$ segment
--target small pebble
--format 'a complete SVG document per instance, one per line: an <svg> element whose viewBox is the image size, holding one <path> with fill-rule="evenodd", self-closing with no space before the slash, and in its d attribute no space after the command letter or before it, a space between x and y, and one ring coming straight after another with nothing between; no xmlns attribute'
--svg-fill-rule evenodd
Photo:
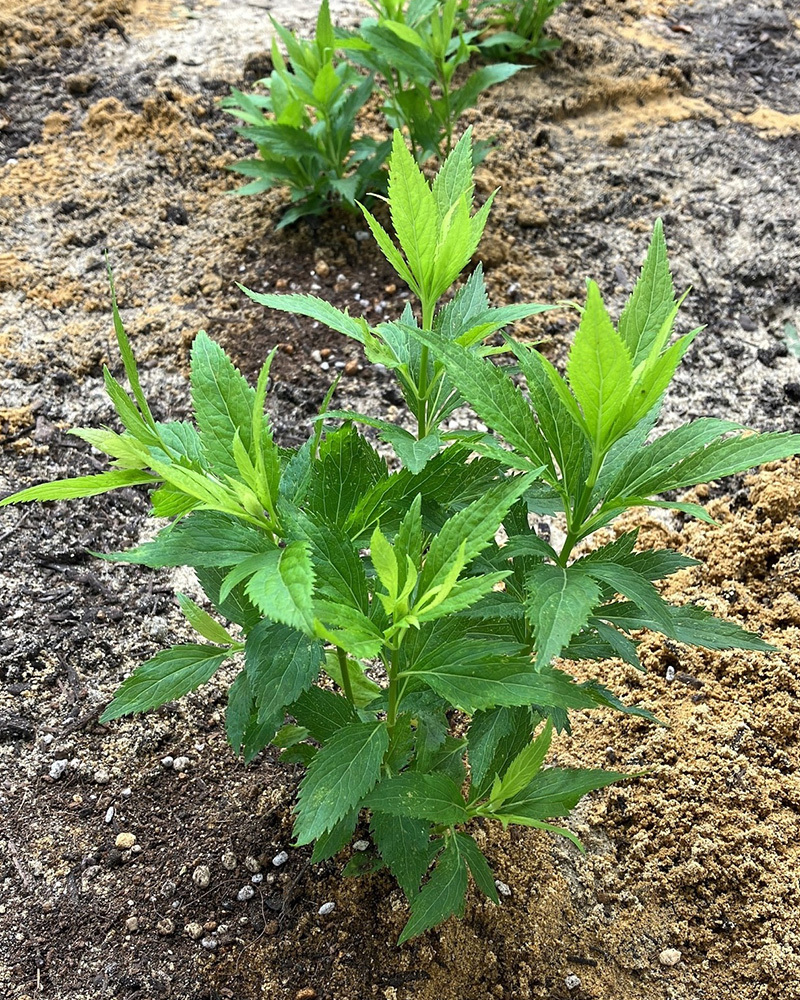
<svg viewBox="0 0 800 1000"><path fill-rule="evenodd" d="M282 851L272 858L272 863L275 867L279 867L283 865L288 861L289 857L287 851Z"/></svg>
<svg viewBox="0 0 800 1000"><path fill-rule="evenodd" d="M325 260L319 260L315 266L316 273L319 277L324 278L328 276L330 272L330 267Z"/></svg>
<svg viewBox="0 0 800 1000"><path fill-rule="evenodd" d="M211 872L209 866L205 865L199 865L194 871L192 877L194 884L201 888L205 888L210 884L211 876Z"/></svg>
<svg viewBox="0 0 800 1000"><path fill-rule="evenodd" d="M161 759L160 763L165 769L169 769L173 767L174 759L172 756L168 755Z"/></svg>
<svg viewBox="0 0 800 1000"><path fill-rule="evenodd" d="M94 780L97 784L104 785L108 784L111 781L110 776L106 770L102 769L98 769L94 774Z"/></svg>
<svg viewBox="0 0 800 1000"><path fill-rule="evenodd" d="M177 772L182 772L188 770L191 765L191 762L189 758L184 756L179 756L174 759L173 764L173 769Z"/></svg>
<svg viewBox="0 0 800 1000"><path fill-rule="evenodd" d="M306 987L299 990L295 993L295 1000L315 1000L317 993L313 987Z"/></svg>
<svg viewBox="0 0 800 1000"><path fill-rule="evenodd" d="M326 916L330 914L334 911L336 906L335 902L326 902L319 908L318 913L321 916Z"/></svg>
<svg viewBox="0 0 800 1000"><path fill-rule="evenodd" d="M369 239L370 235L369 231L363 230L359 230L355 232L355 237L357 241L362 242Z"/></svg>
<svg viewBox="0 0 800 1000"><path fill-rule="evenodd" d="M359 363L357 359L350 359L344 366L344 375L350 375L355 374L359 368Z"/></svg>
<svg viewBox="0 0 800 1000"><path fill-rule="evenodd" d="M574 974L569 974L565 979L565 984L566 988L570 991L577 989L581 986L581 981L580 977Z"/></svg>
<svg viewBox="0 0 800 1000"><path fill-rule="evenodd" d="M675 669L673 666L669 666L666 668L665 677L666 681L669 682L673 681L675 677Z"/></svg>
<svg viewBox="0 0 800 1000"><path fill-rule="evenodd" d="M509 897L512 895L512 891L509 885L499 880L495 880L495 885L499 894L505 897Z"/></svg>
<svg viewBox="0 0 800 1000"><path fill-rule="evenodd" d="M127 931L132 933L138 931L139 927L139 920L137 916L132 916L126 919L125 926Z"/></svg>
<svg viewBox="0 0 800 1000"><path fill-rule="evenodd" d="M68 760L56 760L50 765L49 774L52 779L57 780L61 778L67 769L68 765Z"/></svg>
<svg viewBox="0 0 800 1000"><path fill-rule="evenodd" d="M202 925L194 921L187 924L184 929L185 934L194 940L198 940L202 938L204 933Z"/></svg>
<svg viewBox="0 0 800 1000"><path fill-rule="evenodd" d="M130 850L135 844L137 839L135 835L129 832L122 832L117 835L115 842L116 848L120 850Z"/></svg>
<svg viewBox="0 0 800 1000"><path fill-rule="evenodd" d="M120 794L122 798L130 798L132 794L132 790L129 786L125 788L123 788Z"/></svg>
<svg viewBox="0 0 800 1000"><path fill-rule="evenodd" d="M157 922L156 927L158 933L164 936L168 936L173 934L175 930L175 922L170 918L163 918Z"/></svg>
<svg viewBox="0 0 800 1000"><path fill-rule="evenodd" d="M226 851L222 857L222 865L227 870L234 870L237 866L238 863L235 854L231 851Z"/></svg>
<svg viewBox="0 0 800 1000"><path fill-rule="evenodd" d="M107 824L111 823L114 817L115 811L114 806L109 806L108 810L107 810L103 821Z"/></svg>
<svg viewBox="0 0 800 1000"><path fill-rule="evenodd" d="M368 850L370 846L370 842L364 839L360 839L353 843L353 850L359 852L364 852Z"/></svg>
<svg viewBox="0 0 800 1000"><path fill-rule="evenodd" d="M674 967L681 961L682 955L679 950L673 948L669 948L663 950L659 955L659 962L666 967Z"/></svg>
<svg viewBox="0 0 800 1000"><path fill-rule="evenodd" d="M251 855L245 858L244 865L247 870L251 873L256 873L261 871L261 865L257 858Z"/></svg>
<svg viewBox="0 0 800 1000"><path fill-rule="evenodd" d="M237 894L237 899L240 901L247 901L253 898L255 894L255 889L250 885L246 885L241 888Z"/></svg>
<svg viewBox="0 0 800 1000"><path fill-rule="evenodd" d="M260 873L253 874L251 878L251 882L255 884L260 884L264 878L264 874Z"/></svg>
<svg viewBox="0 0 800 1000"><path fill-rule="evenodd" d="M218 948L218 943L217 939L211 936L208 936L203 938L201 942L201 946L205 949L209 951L214 951Z"/></svg>
<svg viewBox="0 0 800 1000"><path fill-rule="evenodd" d="M315 363L319 364L322 362L322 358L321 351L317 349L311 350L311 358Z"/></svg>

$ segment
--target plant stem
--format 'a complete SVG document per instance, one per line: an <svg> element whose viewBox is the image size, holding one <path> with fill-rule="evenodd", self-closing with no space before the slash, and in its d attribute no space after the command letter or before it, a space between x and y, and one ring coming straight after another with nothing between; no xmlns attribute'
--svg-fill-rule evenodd
<svg viewBox="0 0 800 1000"><path fill-rule="evenodd" d="M418 394L421 404L417 417L418 426L417 431L418 440L422 438L428 433L427 419L428 411L428 402L427 398L429 379L428 381L429 348L423 344L420 354L420 368ZM422 329L429 332L432 328L435 303L429 303L423 300L422 305Z"/></svg>
<svg viewBox="0 0 800 1000"><path fill-rule="evenodd" d="M587 508L591 501L591 494L597 482L602 465L607 453L606 451L595 450L593 454L591 467L582 494L576 503L569 521L568 531L559 556L559 562L561 566L566 567L570 555L574 547L583 536L582 530L587 520Z"/></svg>
<svg viewBox="0 0 800 1000"><path fill-rule="evenodd" d="M342 678L342 687L347 698L350 703L355 706L354 696L348 670L347 659L347 653L340 647L336 647L337 654Z"/></svg>
<svg viewBox="0 0 800 1000"><path fill-rule="evenodd" d="M391 649L388 675L389 677L389 693L387 715L387 726L391 737L397 718L398 700L398 691L399 681L397 676L398 670L398 648Z"/></svg>

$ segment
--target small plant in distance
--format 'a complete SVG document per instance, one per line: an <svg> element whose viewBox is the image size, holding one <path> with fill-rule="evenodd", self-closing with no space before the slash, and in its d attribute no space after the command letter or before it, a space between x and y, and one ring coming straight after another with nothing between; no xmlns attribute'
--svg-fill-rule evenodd
<svg viewBox="0 0 800 1000"><path fill-rule="evenodd" d="M124 430L82 429L75 432L113 458L110 472L24 489L1 503L84 497L139 483L150 486L154 514L172 520L153 541L108 558L152 566L191 566L216 615L181 596L180 605L202 641L171 647L133 671L102 716L104 721L164 704L200 686L227 660L240 665L229 692L226 726L230 743L249 760L271 742L286 760L307 765L296 806L295 842L314 845L312 861L330 858L347 845L359 823L367 820L375 849L347 864L348 873L388 867L408 897L410 912L401 943L463 910L469 878L496 903L493 873L469 831L477 818L573 834L549 822L567 815L583 794L627 776L602 769L544 767L553 735L569 725L569 710L612 708L653 719L641 708L626 706L597 680L578 684L553 658L636 659L631 631L646 626L709 648L769 649L758 637L692 606L676 609L663 600L652 583L693 561L669 551L636 551L632 533L575 559L573 546L634 504L662 504L653 495L791 454L800 447L800 435L746 435L723 421L698 421L648 443L662 393L694 333L669 344L675 304L659 227L642 274L616 331L606 314L596 286L591 285L565 380L538 354L510 342L528 382L529 399L487 357L486 337L519 315L488 308L479 271L441 309L439 303L475 250L489 209L472 214L472 155L467 135L430 186L396 133L390 169L389 200L397 244L365 213L381 249L420 299L420 313L374 327L309 296L286 296L280 306L317 318L357 340L396 372L418 421L411 442L428 440L427 454L416 454L407 440L398 450L404 467L391 469L349 418L336 428L321 418L304 446L288 452L275 444L265 412L271 355L252 388L216 344L201 332L192 347L191 386L195 422L156 422L140 386L135 363L112 297L115 326L131 394L106 370L105 382ZM451 434L441 430L442 415L455 398L469 401L493 434ZM564 512L569 535L559 552L530 530L529 512ZM663 502L703 517L702 507Z"/></svg>
<svg viewBox="0 0 800 1000"><path fill-rule="evenodd" d="M345 44L335 38L327 0L322 0L313 41L302 40L273 20L274 28L284 44L291 64L286 64L275 39L272 47L273 73L263 83L267 94L245 94L235 89L220 106L246 123L238 132L255 143L260 157L235 162L230 169L253 179L236 193L253 195L277 186L290 188L292 205L282 216L278 229L304 216L324 213L334 201L352 208L369 193L384 191L386 179L384 167L390 144L365 136L354 138L356 116L373 92L373 77L363 77L349 62L336 58L336 51Z"/></svg>
<svg viewBox="0 0 800 1000"><path fill-rule="evenodd" d="M441 159L452 151L455 126L464 111L474 106L481 92L519 72L520 66L500 63L473 70L459 85L456 81L457 71L466 64L477 49L471 42L476 32L464 32L460 0L413 1L407 4L397 2L372 4L380 16L364 20L356 36L351 39L350 58L378 75L385 97L383 111L391 128L406 129L416 160L421 163L434 156ZM475 146L476 162L485 156L488 144Z"/></svg>
<svg viewBox="0 0 800 1000"><path fill-rule="evenodd" d="M485 23L489 33L481 37L478 47L483 55L490 58L508 58L518 56L537 57L545 52L559 48L561 43L558 39L546 37L543 33L546 22L564 0L488 0L477 7L478 15L486 14Z"/></svg>

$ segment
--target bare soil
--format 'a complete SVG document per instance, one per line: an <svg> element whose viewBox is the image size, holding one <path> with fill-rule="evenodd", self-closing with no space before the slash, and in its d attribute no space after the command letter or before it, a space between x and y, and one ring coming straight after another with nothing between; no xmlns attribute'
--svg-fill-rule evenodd
<svg viewBox="0 0 800 1000"><path fill-rule="evenodd" d="M226 677L155 713L101 727L96 720L119 682L145 657L188 636L173 596L177 588L199 597L192 576L105 564L86 552L134 545L146 530L146 497L134 489L104 499L0 511L0 996L76 1000L100 998L399 1000L563 1000L795 1000L800 997L800 762L798 748L800 465L788 462L699 491L719 526L638 516L643 539L674 545L706 563L673 578L668 591L759 631L780 649L774 654L698 652L652 637L645 639L646 675L612 662L600 677L622 696L655 712L669 728L599 713L582 716L555 748L553 761L645 771L645 777L593 795L570 822L587 852L533 831L476 830L498 876L512 889L499 908L471 896L465 917L397 950L393 945L406 916L401 894L386 877L341 881L346 854L320 867L291 845L291 804L299 774L265 754L246 769L232 757L223 732ZM226 165L246 152L216 100L268 72L268 3L150 0L4 0L0 25L0 491L102 467L96 455L64 430L111 420L99 373L104 362L117 369L102 253L109 249L124 317L160 417L186 414L188 348L200 327L222 342L249 376L279 343L271 406L282 442L297 443L336 371L352 360L339 390L339 405L400 414L400 396L350 345L303 320L267 314L234 286L314 291L349 309L396 316L405 294L353 216L342 214L277 233L274 227L284 196L232 201ZM664 218L677 286L693 286L682 323L706 325L666 403L665 426L698 415L726 416L763 430L800 428L800 369L785 328L800 319L800 20L791 0L568 2L552 21L563 49L486 96L470 120L499 144L480 170L479 195L501 188L481 252L495 301L574 299L592 275L617 309L632 286L655 217ZM562 360L575 321L558 312L522 328L556 361ZM280 19L308 26L316 10L284 3L269 7ZM333 6L342 24L362 13L351 3ZM190 759L180 772L161 763L167 756ZM681 952L674 967L658 960L666 948ZM208 886L192 880L201 865L209 868ZM135 835L133 848L115 844L120 832ZM328 348L325 370L311 353Z"/></svg>

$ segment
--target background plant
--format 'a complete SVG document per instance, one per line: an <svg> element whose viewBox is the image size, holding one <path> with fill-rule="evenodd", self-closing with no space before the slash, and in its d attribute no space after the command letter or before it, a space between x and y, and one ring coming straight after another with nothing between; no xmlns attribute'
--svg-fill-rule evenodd
<svg viewBox="0 0 800 1000"><path fill-rule="evenodd" d="M694 606L675 608L662 599L652 582L694 562L668 550L636 551L632 532L576 558L575 545L632 505L667 505L707 518L699 506L654 499L654 495L796 452L800 434L752 435L719 420L697 421L647 443L664 389L697 330L669 344L677 308L659 226L640 280L615 330L592 283L564 378L535 351L510 343L527 381L529 398L487 356L483 341L499 317L486 318L482 285L473 279L441 310L437 304L473 253L489 207L472 214L472 156L466 136L430 186L396 133L388 194L398 245L365 213L382 250L419 297L420 312L374 328L310 297L287 296L283 306L319 317L391 360L404 388L420 405L416 441L428 439L440 412L439 391L469 400L493 434L441 434L438 449L395 472L349 420L334 430L321 419L303 447L288 451L276 446L265 413L271 355L252 388L208 336L200 332L192 348L191 385L195 422L156 422L142 391L131 350L113 301L116 331L131 394L106 369L105 384L124 430L78 429L77 434L112 457L113 468L106 473L31 487L1 503L77 498L141 483L152 489L153 513L172 521L153 541L109 558L152 566L192 566L218 618L182 595L179 605L204 642L175 645L133 671L102 716L105 721L162 704L195 689L232 658L240 666L229 692L226 726L230 743L250 761L269 742L282 749L283 759L308 765L297 799L296 843L314 843L313 861L332 856L345 846L366 811L375 848L347 867L351 872L389 866L409 899L411 911L401 942L462 911L469 878L496 902L494 878L469 829L477 817L573 834L548 822L566 815L584 793L625 777L616 771L543 767L554 732L569 726L569 709L612 708L652 718L644 709L625 706L597 680L577 684L552 658L637 660L630 632L644 626L710 648L770 649L757 637ZM567 540L558 552L530 529L529 512L562 511L568 522Z"/></svg>
<svg viewBox="0 0 800 1000"><path fill-rule="evenodd" d="M482 92L518 72L521 66L501 63L476 69L458 81L458 72L478 49L472 42L477 32L465 30L462 4L457 0L413 0L407 5L395 2L371 4L379 17L362 21L357 38L351 38L350 57L377 75L385 97L383 111L390 127L406 130L416 161L421 163L434 156L441 159L451 152L456 123L465 111L474 105ZM476 162L484 155L489 146L481 145L475 148Z"/></svg>
<svg viewBox="0 0 800 1000"><path fill-rule="evenodd" d="M494 0L488 0L478 5L477 14L484 17L484 23L489 33L481 36L477 46L483 55L493 59L517 56L539 57L544 52L559 48L561 43L558 39L544 36L544 29L546 22L565 0Z"/></svg>
<svg viewBox="0 0 800 1000"><path fill-rule="evenodd" d="M373 92L373 77L364 77L348 61L338 58L335 51L343 45L335 39L327 0L323 0L317 20L315 37L309 41L301 39L272 19L273 26L285 47L291 65L286 64L275 39L272 46L273 70L268 79L260 81L268 93L247 95L234 88L231 97L222 102L222 108L247 123L236 131L256 144L259 157L237 161L229 168L254 180L237 191L241 194L255 194L280 185L290 190L292 206L283 214L278 229L304 216L324 213L334 201L352 207L367 194L385 190L386 176L383 168L390 144L365 135L355 138L356 116Z"/></svg>

